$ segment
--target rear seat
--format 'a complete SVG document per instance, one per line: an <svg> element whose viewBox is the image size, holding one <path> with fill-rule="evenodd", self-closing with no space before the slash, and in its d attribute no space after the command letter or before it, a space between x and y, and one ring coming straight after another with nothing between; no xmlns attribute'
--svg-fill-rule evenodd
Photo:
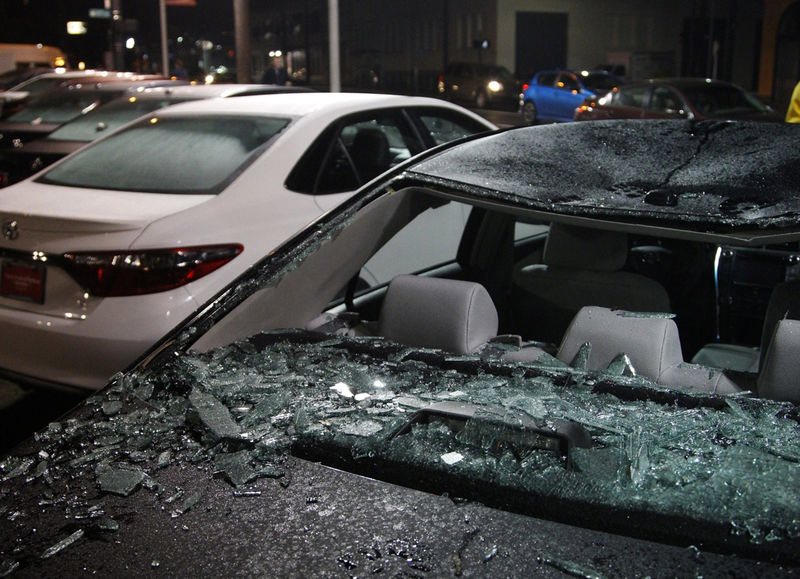
<svg viewBox="0 0 800 579"><path fill-rule="evenodd" d="M742 390L719 370L684 362L677 326L670 315L627 312L596 306L586 306L579 311L565 333L556 356L563 362L593 370L603 370L622 356L627 356L635 372L667 387L721 394L735 393Z"/></svg>

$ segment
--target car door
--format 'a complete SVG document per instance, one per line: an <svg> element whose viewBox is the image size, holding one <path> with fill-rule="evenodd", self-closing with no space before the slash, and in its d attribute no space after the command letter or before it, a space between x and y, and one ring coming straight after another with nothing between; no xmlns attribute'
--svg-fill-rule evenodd
<svg viewBox="0 0 800 579"><path fill-rule="evenodd" d="M574 116L575 109L582 103L585 97L590 95L585 94L579 81L576 75L568 72L562 71L559 75L555 85L555 98L553 103L554 108L551 114L554 119L561 121L572 121Z"/></svg>
<svg viewBox="0 0 800 579"><path fill-rule="evenodd" d="M558 75L554 72L539 73L536 77L536 83L533 91L533 99L537 109L537 116L546 119L552 118L553 111L555 108L555 100L557 96L557 90L555 85Z"/></svg>

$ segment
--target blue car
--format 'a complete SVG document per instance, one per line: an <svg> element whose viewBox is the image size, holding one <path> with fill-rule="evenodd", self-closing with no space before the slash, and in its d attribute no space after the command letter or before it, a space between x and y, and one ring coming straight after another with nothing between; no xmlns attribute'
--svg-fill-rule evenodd
<svg viewBox="0 0 800 579"><path fill-rule="evenodd" d="M528 85L523 87L521 111L526 123L533 124L539 121L547 121L568 122L573 120L575 109L587 98L593 98L599 93L604 94L618 84L618 80L605 71L576 73L568 70L549 70L536 73Z"/></svg>

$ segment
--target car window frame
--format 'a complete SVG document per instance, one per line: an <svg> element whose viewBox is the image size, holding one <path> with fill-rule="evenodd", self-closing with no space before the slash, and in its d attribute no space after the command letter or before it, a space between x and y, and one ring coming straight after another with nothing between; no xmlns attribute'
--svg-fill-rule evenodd
<svg viewBox="0 0 800 579"><path fill-rule="evenodd" d="M428 116L434 116L463 127L465 123L475 128L480 128L484 130L473 132L465 136L470 136L492 131L492 129L483 125L477 120L459 111L447 108L443 108L425 105L418 106L414 106L404 107L404 112L410 121L414 126L423 143L424 148L419 151L412 151L412 154L417 154L422 151L442 144L437 141L433 136L431 130L421 118Z"/></svg>
<svg viewBox="0 0 800 579"><path fill-rule="evenodd" d="M564 71L561 71L556 78L554 85L556 89L576 94L582 90L582 86L576 74ZM562 79L568 79L569 83L564 83Z"/></svg>
<svg viewBox="0 0 800 579"><path fill-rule="evenodd" d="M610 104L617 107L641 110L646 109L650 101L651 87L640 85L635 85L631 86L622 86L615 92ZM627 95L631 93L631 91L637 91L642 89L642 98L640 104L629 104L621 101Z"/></svg>
<svg viewBox="0 0 800 579"><path fill-rule="evenodd" d="M668 85L654 84L649 88L645 110L657 113L681 118L686 116L690 110L685 100L680 92ZM657 91L660 90L666 91L671 98L677 102L680 108L672 112L667 110L654 108L653 106Z"/></svg>
<svg viewBox="0 0 800 579"><path fill-rule="evenodd" d="M347 151L345 144L341 139L342 132L349 126L374 119L390 117L394 119L406 146L412 156L436 145L421 120L415 118L413 113L409 111L417 107L396 106L394 107L376 108L346 115L330 123L317 137L293 167L284 183L284 187L293 192L311 195L330 195L353 191L367 182L362 181L352 161L348 161L355 178L355 186L351 188L330 190L320 190L320 184L337 150ZM435 109L435 107L418 107L422 109Z"/></svg>

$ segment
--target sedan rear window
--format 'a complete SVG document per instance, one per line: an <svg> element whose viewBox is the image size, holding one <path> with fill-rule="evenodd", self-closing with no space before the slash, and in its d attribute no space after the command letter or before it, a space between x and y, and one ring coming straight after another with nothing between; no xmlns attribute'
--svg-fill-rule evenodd
<svg viewBox="0 0 800 579"><path fill-rule="evenodd" d="M72 156L46 173L39 181L51 184L102 189L164 193L217 193L238 174L252 157L253 152L280 132L290 121L285 118L256 118L221 116L217 117L165 118L154 116L100 141Z"/></svg>

